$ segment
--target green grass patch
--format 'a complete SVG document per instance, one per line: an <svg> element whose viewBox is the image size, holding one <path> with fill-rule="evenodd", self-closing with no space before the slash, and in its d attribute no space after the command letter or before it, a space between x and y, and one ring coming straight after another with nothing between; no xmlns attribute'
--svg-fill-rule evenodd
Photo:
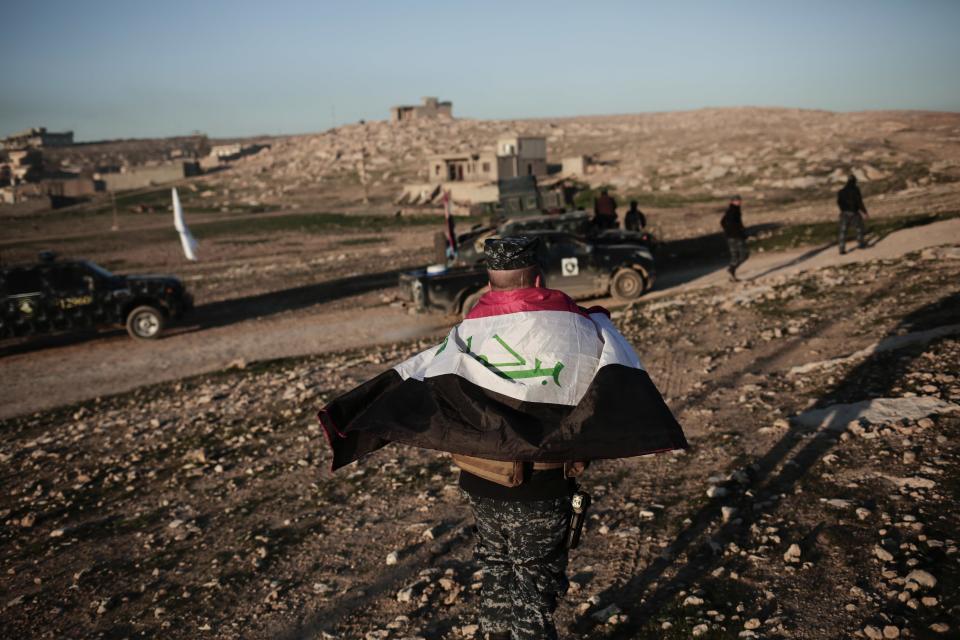
<svg viewBox="0 0 960 640"><path fill-rule="evenodd" d="M579 190L574 197L574 204L577 208L592 211L594 201L600 194L602 190L606 189L611 196L615 197L616 187L609 185L601 185L593 188L586 184L577 182L575 185Z"/></svg>
<svg viewBox="0 0 960 640"><path fill-rule="evenodd" d="M128 213L131 207L141 206L154 208L157 212L166 211L167 207L172 205L171 192L170 186L147 191L122 192L115 195L116 205L119 213ZM106 213L112 213L113 205L110 197L107 195L100 198L96 205L83 212L94 215Z"/></svg>
<svg viewBox="0 0 960 640"><path fill-rule="evenodd" d="M386 216L363 214L322 213L308 214L299 213L235 220L224 220L195 226L191 229L199 239L209 238L227 235L243 235L272 234L290 232L316 234L342 230L373 229L378 230L397 229L440 224L441 220L437 215Z"/></svg>
<svg viewBox="0 0 960 640"><path fill-rule="evenodd" d="M640 208L646 207L665 208L677 208L697 204L715 202L721 207L727 202L724 196L716 196L704 193L697 193L685 195L669 192L652 192L640 191L624 193L623 207L625 212L631 200L636 200Z"/></svg>

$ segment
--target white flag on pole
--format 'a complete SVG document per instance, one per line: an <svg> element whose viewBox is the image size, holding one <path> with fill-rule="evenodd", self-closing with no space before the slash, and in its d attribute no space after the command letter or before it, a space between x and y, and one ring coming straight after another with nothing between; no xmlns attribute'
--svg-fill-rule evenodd
<svg viewBox="0 0 960 640"><path fill-rule="evenodd" d="M185 256L188 260L197 261L196 251L198 244L196 240L192 235L185 223L182 208L178 194L177 189L173 187L172 194L174 221L175 228L179 235Z"/></svg>

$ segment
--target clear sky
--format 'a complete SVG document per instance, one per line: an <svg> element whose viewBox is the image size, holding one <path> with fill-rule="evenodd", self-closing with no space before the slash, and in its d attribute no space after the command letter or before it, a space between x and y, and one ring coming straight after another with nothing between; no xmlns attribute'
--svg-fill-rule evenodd
<svg viewBox="0 0 960 640"><path fill-rule="evenodd" d="M0 136L31 126L75 130L78 140L185 134L198 129L214 136L313 132L348 121L387 118L390 105L416 103L424 94L452 100L456 116L502 118L622 113L746 105L784 106L836 110L891 109L960 110L960 0L740 1L483 1L163 0L31 0L4 4L0 42Z"/></svg>

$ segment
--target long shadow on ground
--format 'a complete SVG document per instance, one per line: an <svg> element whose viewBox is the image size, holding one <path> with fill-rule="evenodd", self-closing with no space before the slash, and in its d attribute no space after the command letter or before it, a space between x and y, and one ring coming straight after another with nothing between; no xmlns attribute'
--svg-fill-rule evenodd
<svg viewBox="0 0 960 640"><path fill-rule="evenodd" d="M656 558L641 572L626 583L599 595L601 601L617 603L629 616L631 621L643 621L661 610L679 590L709 574L724 563L723 558L715 555L709 544L699 542L708 531L712 541L722 547L737 540L765 513L775 510L775 506L763 511L742 508L738 514L740 522L722 523L721 506L731 503L730 499L714 498L689 517L692 522L679 532L668 548L669 553ZM794 426L764 455L746 468L751 480L751 489L755 495L791 493L794 487L828 451L834 447L848 425L831 423L824 426L795 452L790 454L809 430ZM911 357L904 357L903 351L876 354L857 366L818 401L815 407L824 407L840 402L850 402L889 395L912 359L931 347L927 344L905 349ZM906 316L889 335L896 335L899 329L921 330L952 322L960 313L960 293L953 293ZM718 389L737 382L729 377L708 385L685 405L693 404ZM636 622L630 622L608 638L636 638L640 627ZM662 580L671 567L677 570L671 578ZM683 553L688 557L682 566L678 559ZM579 631L586 632L590 625L585 621Z"/></svg>
<svg viewBox="0 0 960 640"><path fill-rule="evenodd" d="M199 329L209 329L304 308L314 305L362 294L396 285L400 273L408 269L401 269L368 274L362 274L239 298L221 301L198 306L189 318L191 324L196 324Z"/></svg>
<svg viewBox="0 0 960 640"><path fill-rule="evenodd" d="M335 633L340 625L370 606L371 602L391 592L395 593L402 585L406 584L424 568L437 566L436 562L442 558L449 558L454 550L469 544L471 536L465 530L466 517L443 521L441 527L445 529L445 535L432 544L421 546L400 564L380 571L380 578L372 583L358 585L359 590L352 594L338 599L327 606L311 612L294 628L278 629L270 636L277 640L307 640L319 637L323 633Z"/></svg>
<svg viewBox="0 0 960 640"><path fill-rule="evenodd" d="M182 328L174 326L172 333L186 333L220 327L308 307L395 286L403 269L363 274L211 303L197 306L184 320ZM119 329L110 329L105 331L88 330L18 339L0 347L0 357L47 348L63 347L98 339L122 336L125 332Z"/></svg>
<svg viewBox="0 0 960 640"><path fill-rule="evenodd" d="M718 232L697 237L661 242L657 248L656 256L657 262L657 278L653 290L660 291L676 287L726 268L728 264L729 250L724 233ZM780 228L780 224L769 223L748 227L748 234L752 236Z"/></svg>

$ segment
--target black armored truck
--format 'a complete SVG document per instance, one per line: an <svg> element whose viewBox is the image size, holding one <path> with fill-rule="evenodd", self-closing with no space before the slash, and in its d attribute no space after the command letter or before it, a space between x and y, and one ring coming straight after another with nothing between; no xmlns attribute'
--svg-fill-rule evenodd
<svg viewBox="0 0 960 640"><path fill-rule="evenodd" d="M540 238L538 259L548 287L562 290L575 299L611 295L622 300L634 300L652 288L655 279L654 258L655 240L650 233L594 228L586 211L577 211L572 213L523 217L508 220L496 226L477 226L457 237L457 256L438 264L400 275L400 287L416 309L423 310L434 309L453 314L466 314L481 296L487 283L483 254L483 245L486 238L516 235L536 236Z"/></svg>
<svg viewBox="0 0 960 640"><path fill-rule="evenodd" d="M38 263L0 268L0 338L96 328L113 325L125 326L130 336L137 339L156 339L168 323L182 317L193 305L193 300L179 279L165 275L116 275L88 260L58 260L51 252L43 252Z"/></svg>

